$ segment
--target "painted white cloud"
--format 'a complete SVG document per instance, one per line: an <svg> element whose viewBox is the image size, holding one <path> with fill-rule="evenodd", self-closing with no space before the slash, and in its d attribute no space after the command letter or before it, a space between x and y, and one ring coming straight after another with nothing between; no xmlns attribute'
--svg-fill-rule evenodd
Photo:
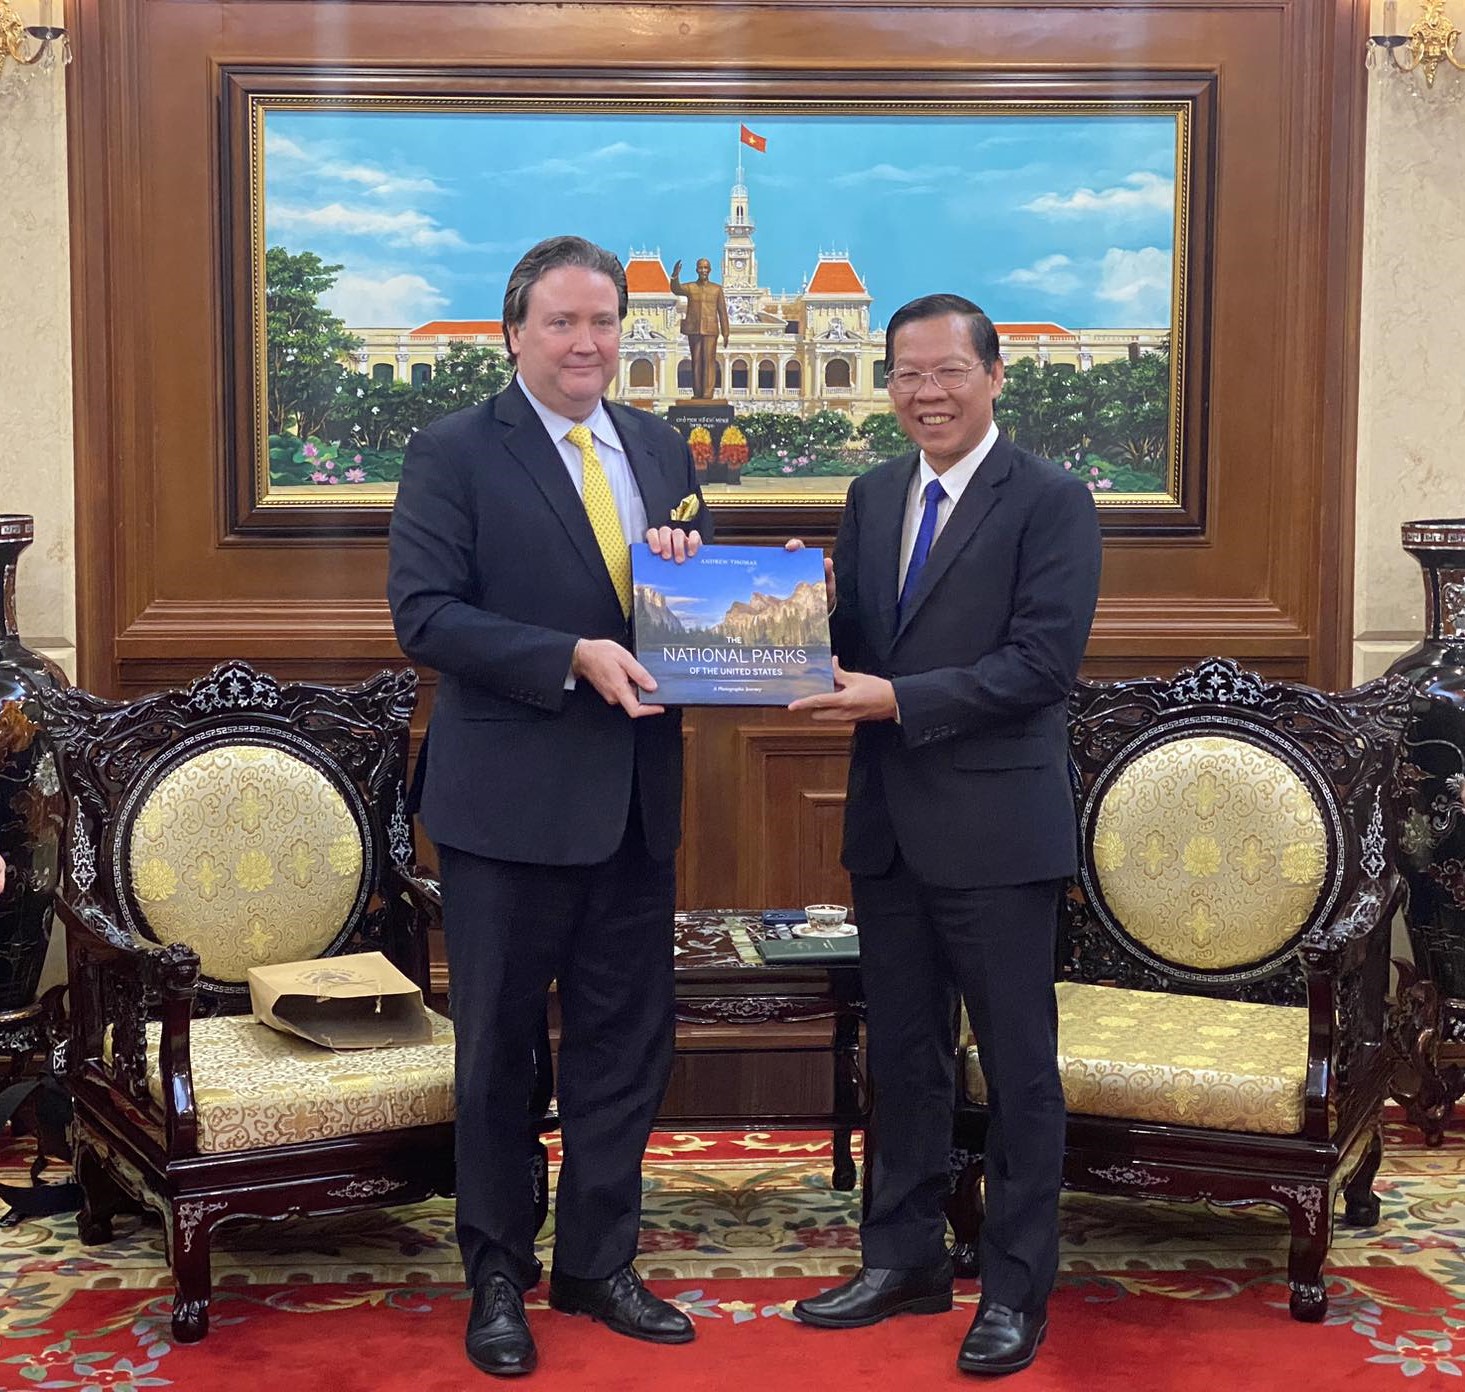
<svg viewBox="0 0 1465 1392"><path fill-rule="evenodd" d="M955 166L922 165L905 168L884 162L860 170L852 171L830 178L829 183L836 186L849 187L867 184L895 186L906 192L928 192L944 180L956 178L963 172Z"/></svg>
<svg viewBox="0 0 1465 1392"><path fill-rule="evenodd" d="M298 143L268 128L265 135L265 150L267 156L292 160L306 161L310 158L304 148Z"/></svg>
<svg viewBox="0 0 1465 1392"><path fill-rule="evenodd" d="M1065 296L1079 289L1082 283L1071 258L1061 253L1041 258L1028 267L1015 269L1002 277L1002 283L1016 286L1039 293L1060 296Z"/></svg>
<svg viewBox="0 0 1465 1392"><path fill-rule="evenodd" d="M974 148L980 149L989 148L996 148L1027 143L1030 138L1027 134L1010 133L986 136L975 142Z"/></svg>
<svg viewBox="0 0 1465 1392"><path fill-rule="evenodd" d="M572 158L557 156L490 175L495 179L514 177L545 177L554 179L628 177L643 172L629 169L615 176L605 167L608 163L625 158L643 155L649 152L623 141L617 141L593 150L579 153Z"/></svg>
<svg viewBox="0 0 1465 1392"><path fill-rule="evenodd" d="M1172 211L1174 204L1174 186L1172 178L1149 172L1138 171L1125 176L1119 185L1097 190L1081 186L1069 194L1043 193L1021 206L1024 210L1052 217L1077 217L1095 214L1133 215Z"/></svg>
<svg viewBox="0 0 1465 1392"><path fill-rule="evenodd" d="M414 273L401 273L376 277L345 271L322 297L324 306L351 326L411 326L435 318L450 302L435 286L422 276Z"/></svg>
<svg viewBox="0 0 1465 1392"><path fill-rule="evenodd" d="M1164 324L1169 322L1171 310L1172 268L1170 254L1152 246L1130 251L1112 247L1105 253L1099 268L1099 285L1095 293L1098 299L1114 304L1121 313L1125 323L1132 325Z"/></svg>
<svg viewBox="0 0 1465 1392"><path fill-rule="evenodd" d="M362 186L369 193L383 198L405 193L418 194L442 194L448 192L432 178L421 176L395 175L371 165L331 161L319 165L314 172L323 178Z"/></svg>
<svg viewBox="0 0 1465 1392"><path fill-rule="evenodd" d="M638 156L649 152L624 141L616 141L588 153L584 158L594 161L631 156Z"/></svg>
<svg viewBox="0 0 1465 1392"><path fill-rule="evenodd" d="M267 129L264 141L267 159L283 162L283 168L272 166L271 173L280 172L293 184L306 180L344 183L378 197L387 198L404 194L442 195L450 192L431 177L404 171L392 171L371 163L340 158L327 148L304 143Z"/></svg>
<svg viewBox="0 0 1465 1392"><path fill-rule="evenodd" d="M472 248L456 230L442 226L429 215L414 209L391 212L346 206L338 201L318 208L274 202L268 208L269 236L291 231L306 231L375 238L388 246L426 250L463 250Z"/></svg>

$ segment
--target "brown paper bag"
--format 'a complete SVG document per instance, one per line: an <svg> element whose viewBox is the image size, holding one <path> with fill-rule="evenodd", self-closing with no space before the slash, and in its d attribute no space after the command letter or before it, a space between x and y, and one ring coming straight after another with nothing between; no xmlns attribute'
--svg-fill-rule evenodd
<svg viewBox="0 0 1465 1392"><path fill-rule="evenodd" d="M252 1009L262 1023L335 1050L429 1043L433 1032L418 987L377 951L248 969Z"/></svg>

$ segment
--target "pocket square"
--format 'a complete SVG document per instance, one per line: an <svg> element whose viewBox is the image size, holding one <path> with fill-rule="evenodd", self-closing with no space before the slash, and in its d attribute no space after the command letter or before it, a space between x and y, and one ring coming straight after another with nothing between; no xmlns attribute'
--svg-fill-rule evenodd
<svg viewBox="0 0 1465 1392"><path fill-rule="evenodd" d="M684 522L689 521L696 517L700 507L700 499L696 493L687 495L671 509L670 518L671 522Z"/></svg>

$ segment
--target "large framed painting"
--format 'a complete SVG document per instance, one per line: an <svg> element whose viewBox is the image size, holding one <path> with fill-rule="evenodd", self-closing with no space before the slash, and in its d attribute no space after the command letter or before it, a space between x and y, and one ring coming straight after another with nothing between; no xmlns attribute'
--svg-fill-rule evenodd
<svg viewBox="0 0 1465 1392"><path fill-rule="evenodd" d="M675 420L686 433L708 496L733 535L830 534L850 479L908 447L885 392L886 322L904 301L941 289L978 301L997 325L1007 374L997 420L1020 444L1061 462L1088 482L1110 530L1196 531L1203 525L1210 83L1202 78L1027 81L1020 90L990 80L907 74L854 95L833 78L765 79L709 96L683 75L675 79L558 76L551 85L507 73L439 78L255 69L225 74L223 145L232 367L231 527L236 533L373 532L386 526L408 437L423 424L499 390L512 375L499 322L506 274L539 238L571 230L615 251L625 263L630 295L613 398ZM727 313L698 367L685 332L689 299L713 297Z"/></svg>

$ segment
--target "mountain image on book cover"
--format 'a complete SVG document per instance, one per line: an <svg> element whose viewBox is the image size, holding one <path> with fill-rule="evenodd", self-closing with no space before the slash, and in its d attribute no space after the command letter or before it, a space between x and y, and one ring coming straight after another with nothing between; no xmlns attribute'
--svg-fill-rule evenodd
<svg viewBox="0 0 1465 1392"><path fill-rule="evenodd" d="M770 547L708 546L680 565L656 556L644 544L631 547L634 590L634 639L636 656L659 684L651 699L662 705L784 705L797 698L834 689L822 550L810 548L792 552Z"/></svg>

